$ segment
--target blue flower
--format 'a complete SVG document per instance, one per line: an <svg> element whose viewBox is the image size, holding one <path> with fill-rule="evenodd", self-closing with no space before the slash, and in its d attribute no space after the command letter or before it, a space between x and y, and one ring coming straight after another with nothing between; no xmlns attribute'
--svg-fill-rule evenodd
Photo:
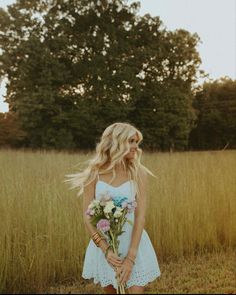
<svg viewBox="0 0 236 295"><path fill-rule="evenodd" d="M117 196L113 198L113 202L116 207L122 207L122 203L128 200L128 198L126 197L121 196Z"/></svg>

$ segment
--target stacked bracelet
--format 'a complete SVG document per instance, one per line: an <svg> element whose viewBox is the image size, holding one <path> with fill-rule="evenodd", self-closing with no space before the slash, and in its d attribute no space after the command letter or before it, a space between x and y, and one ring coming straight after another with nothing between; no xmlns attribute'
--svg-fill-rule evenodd
<svg viewBox="0 0 236 295"><path fill-rule="evenodd" d="M95 232L92 236L92 238L97 247L99 247L99 243L101 240L105 240L105 238L100 236L98 232Z"/></svg>
<svg viewBox="0 0 236 295"><path fill-rule="evenodd" d="M134 258L129 257L131 256L126 256L126 259L130 260L134 265L135 263L135 262Z"/></svg>

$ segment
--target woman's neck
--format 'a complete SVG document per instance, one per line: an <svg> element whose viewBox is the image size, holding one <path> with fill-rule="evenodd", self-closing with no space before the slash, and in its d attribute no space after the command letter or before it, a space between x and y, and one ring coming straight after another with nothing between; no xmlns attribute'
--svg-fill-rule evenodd
<svg viewBox="0 0 236 295"><path fill-rule="evenodd" d="M127 167L125 166L121 163L117 163L114 167L114 168L117 174L118 173L126 173L127 171ZM103 165L102 169L104 169L108 168L109 164L108 162L107 164ZM111 170L110 168L109 171Z"/></svg>
<svg viewBox="0 0 236 295"><path fill-rule="evenodd" d="M115 166L115 170L118 172L126 172L127 171L127 167L126 167L122 164L118 163L120 164L116 164Z"/></svg>

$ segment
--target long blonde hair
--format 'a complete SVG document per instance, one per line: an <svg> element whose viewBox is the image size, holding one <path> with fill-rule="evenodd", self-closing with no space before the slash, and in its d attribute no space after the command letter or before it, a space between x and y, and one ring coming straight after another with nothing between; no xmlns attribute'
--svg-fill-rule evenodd
<svg viewBox="0 0 236 295"><path fill-rule="evenodd" d="M78 197L83 194L84 190L84 186L88 185L91 182L100 174L105 174L112 170L113 176L111 182L113 181L116 176L115 171L115 164L122 164L128 175L130 180L134 180L135 187L137 192L139 191L138 185L138 180L139 174L137 170L142 169L154 177L157 177L147 168L141 164L142 149L138 147L136 156L132 159L128 160L124 160L124 156L130 152L129 138L136 134L137 134L138 138L138 144L143 140L143 136L141 132L134 126L129 123L124 123L118 122L112 124L105 129L99 141L96 145L96 152L95 156L91 159L86 161L87 167L80 172L74 174L70 174L64 175L69 178L63 182L69 182L71 185L71 189L79 188L77 195ZM108 163L108 167L103 167L107 165ZM142 181L141 177L139 181ZM139 196L139 192L137 196Z"/></svg>

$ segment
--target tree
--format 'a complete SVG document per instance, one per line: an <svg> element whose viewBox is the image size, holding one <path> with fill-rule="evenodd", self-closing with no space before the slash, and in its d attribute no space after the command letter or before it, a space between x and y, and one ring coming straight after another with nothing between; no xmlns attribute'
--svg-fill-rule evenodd
<svg viewBox="0 0 236 295"><path fill-rule="evenodd" d="M168 149L174 146L181 149L187 148L188 136L195 117L191 107L192 95L191 89L201 62L196 47L199 40L198 35L182 30L170 32L163 28L160 18L147 15L143 17L138 16L139 5L135 3L127 5L125 0L101 1L70 0L30 1L18 0L16 4L9 6L8 11L1 10L0 31L0 45L3 50L0 60L0 76L7 76L9 81L7 88L7 100L11 111L16 112L22 123L23 128L28 134L29 146L48 148L92 148L106 126L116 121L128 121L134 124L144 132L146 148Z"/></svg>
<svg viewBox="0 0 236 295"><path fill-rule="evenodd" d="M171 32L164 30L157 32L161 25L157 18L153 18L149 15L145 15L136 27L134 34L139 42L136 46L136 52L140 52L137 57L136 65L140 59L142 63L142 71L140 77L140 89L135 93L136 101L134 110L131 116L136 124L142 128L149 149L169 150L174 148L179 149L185 149L188 145L188 137L196 119L196 116L192 104L193 96L192 91L192 87L196 81L196 77L201 60L195 48L200 39L196 33L192 35L184 30L178 30Z"/></svg>
<svg viewBox="0 0 236 295"><path fill-rule="evenodd" d="M191 133L190 139L190 143L193 148L206 149L222 149L227 146L227 147L232 149L236 147L236 81L226 77L215 81L205 82L202 88L197 93L193 104L198 113L198 120L195 127Z"/></svg>
<svg viewBox="0 0 236 295"><path fill-rule="evenodd" d="M18 119L14 113L8 112L10 113L0 113L0 147L19 147L25 139L27 134L21 129L20 123Z"/></svg>

